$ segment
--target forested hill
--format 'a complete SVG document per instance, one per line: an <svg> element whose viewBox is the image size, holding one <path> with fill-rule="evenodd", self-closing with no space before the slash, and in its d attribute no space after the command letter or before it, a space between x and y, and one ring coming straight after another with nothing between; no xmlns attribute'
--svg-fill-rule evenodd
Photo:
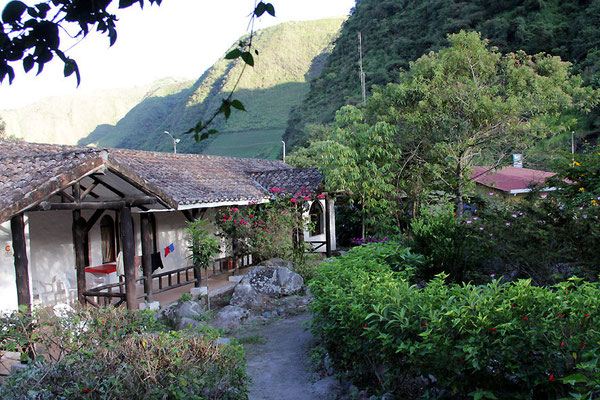
<svg viewBox="0 0 600 400"><path fill-rule="evenodd" d="M256 32L252 45L260 52L253 68L247 68L238 86L234 98L243 102L248 112L234 111L227 122L217 121L216 127L221 133L207 140L196 143L191 135L181 134L201 120L206 120L218 107L234 86L244 64L239 60L232 61L221 58L195 82L176 91L168 90L146 98L115 124L100 126L80 143L129 148L168 151L172 150L172 141L163 133L167 130L182 140L177 151L236 156L275 158L281 155L281 140L284 133L291 107L298 104L308 93L309 81L320 72L342 23L342 17L315 21L285 23Z"/></svg>
<svg viewBox="0 0 600 400"><path fill-rule="evenodd" d="M409 62L430 51L435 51L446 44L446 35L463 29L479 31L503 52L522 50L529 54L547 52L574 63L574 72L582 74L585 83L600 88L600 0L567 1L563 0L426 0L358 0L354 12L344 24L341 33L321 75L312 82L309 94L301 105L292 110L284 138L291 147L303 142L307 136L307 127L312 123L327 123L332 121L335 111L345 104L357 104L361 101L358 61L358 32L362 32L363 63L368 91L374 85L384 85L395 80L400 70L408 67ZM600 130L600 112L596 110L579 131Z"/></svg>

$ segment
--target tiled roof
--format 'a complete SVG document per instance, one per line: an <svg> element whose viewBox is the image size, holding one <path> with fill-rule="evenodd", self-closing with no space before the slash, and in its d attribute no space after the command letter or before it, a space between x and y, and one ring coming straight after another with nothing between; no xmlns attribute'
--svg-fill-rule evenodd
<svg viewBox="0 0 600 400"><path fill-rule="evenodd" d="M167 153L112 149L108 159L120 167L126 167L163 191L181 205L243 200L257 200L266 198L266 193L251 177L251 173L256 172L276 169L281 170L293 170L293 168L279 161L272 160L250 159L217 156Z"/></svg>
<svg viewBox="0 0 600 400"><path fill-rule="evenodd" d="M39 152L32 155L21 155L13 156L4 152L6 146L5 142L0 141L0 222L6 220L29 205L43 199L74 181L104 164L104 160L101 151L93 149L78 150L56 153Z"/></svg>
<svg viewBox="0 0 600 400"><path fill-rule="evenodd" d="M526 190L532 185L543 184L546 179L556 175L555 173L538 170L523 168L511 167L506 167L496 170L485 167L474 167L474 171L471 177L476 182L489 187L506 192Z"/></svg>
<svg viewBox="0 0 600 400"><path fill-rule="evenodd" d="M252 174L258 183L267 190L275 188L281 189L283 193L290 194L294 194L306 189L313 191L318 191L321 187L324 178L317 168L292 168L290 169L265 171Z"/></svg>
<svg viewBox="0 0 600 400"><path fill-rule="evenodd" d="M159 197L164 204L171 204L176 206L238 201L254 201L269 198L267 190L273 187L279 187L291 193L302 187L317 189L323 177L314 169L296 169L280 161L203 155L177 154L108 148L98 149L83 147L27 143L0 140L0 222L41 200L102 165L147 192Z"/></svg>

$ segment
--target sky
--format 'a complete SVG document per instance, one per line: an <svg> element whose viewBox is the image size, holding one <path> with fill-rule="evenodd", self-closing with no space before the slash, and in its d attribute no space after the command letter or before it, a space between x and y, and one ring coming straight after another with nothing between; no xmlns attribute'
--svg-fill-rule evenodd
<svg viewBox="0 0 600 400"><path fill-rule="evenodd" d="M6 78L0 85L0 109L17 108L45 97L112 88L125 88L146 84L165 77L176 77L196 79L232 46L239 37L248 32L249 17L254 7L254 0L163 0L162 6L150 6L147 1L143 11L137 4L125 10L113 10L118 17L117 28L118 37L116 43L110 48L108 37L94 32L68 50L66 54L77 61L81 75L81 84L77 89L74 75L65 79L63 75L63 63L57 59L47 64L40 75L36 77L37 66L25 75L21 64L12 65L17 75L11 86ZM310 20L348 15L355 0L269 0L275 6L276 18L265 13L255 24L255 30L289 21ZM0 0L1 11L10 0ZM63 44L71 45L66 36L60 39ZM36 4L36 0L21 0L29 5Z"/></svg>

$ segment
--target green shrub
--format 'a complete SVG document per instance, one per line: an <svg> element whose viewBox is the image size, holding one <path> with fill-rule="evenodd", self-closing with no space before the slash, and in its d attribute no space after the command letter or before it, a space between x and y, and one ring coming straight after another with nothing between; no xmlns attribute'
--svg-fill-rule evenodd
<svg viewBox="0 0 600 400"><path fill-rule="evenodd" d="M529 279L500 285L497 281L482 286L447 284L444 275L438 276L422 288L410 284L400 273L394 272L380 255L388 250L379 245L361 246L359 252L327 263L310 285L315 301L310 305L314 315L312 331L320 336L337 366L350 373L358 383L372 387L374 391L390 391L403 399L418 384L423 386L423 395L429 398L559 398L574 390L590 394L597 390L598 369L594 363L600 347L600 302L597 295L600 285L572 279L549 288L531 286Z"/></svg>
<svg viewBox="0 0 600 400"><path fill-rule="evenodd" d="M462 221L458 221L449 207L438 211L429 211L423 210L422 214L410 223L410 235L406 242L414 251L425 256L426 260L422 268L419 268L418 275L421 279L428 280L442 272L449 274L452 281L459 282L472 278L472 273L478 269L482 253L477 239L477 233L468 229Z"/></svg>
<svg viewBox="0 0 600 400"><path fill-rule="evenodd" d="M46 315L37 315L33 336L36 346L36 361L6 380L0 388L0 399L54 399L58 398L83 399L246 399L248 378L245 372L245 361L241 346L214 345L215 334L207 329L202 336L186 332L165 332L155 321L152 313L129 312L116 309L90 309L78 311L62 319ZM4 337L4 342L10 342L10 338ZM17 334L19 329L13 329L13 333Z"/></svg>

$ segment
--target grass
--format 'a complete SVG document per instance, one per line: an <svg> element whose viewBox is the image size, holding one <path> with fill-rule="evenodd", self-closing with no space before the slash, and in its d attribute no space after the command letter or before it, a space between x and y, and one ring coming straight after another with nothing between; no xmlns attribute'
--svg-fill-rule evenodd
<svg viewBox="0 0 600 400"><path fill-rule="evenodd" d="M276 159L280 158L282 149L281 140L284 132L284 128L268 129L250 131L228 132L224 132L217 135L215 137L203 152L205 154L239 157Z"/></svg>
<svg viewBox="0 0 600 400"><path fill-rule="evenodd" d="M267 339L262 336L263 335L257 334L253 334L255 335L252 335L241 337L237 339L239 343L244 345L253 344L261 345L267 343Z"/></svg>

